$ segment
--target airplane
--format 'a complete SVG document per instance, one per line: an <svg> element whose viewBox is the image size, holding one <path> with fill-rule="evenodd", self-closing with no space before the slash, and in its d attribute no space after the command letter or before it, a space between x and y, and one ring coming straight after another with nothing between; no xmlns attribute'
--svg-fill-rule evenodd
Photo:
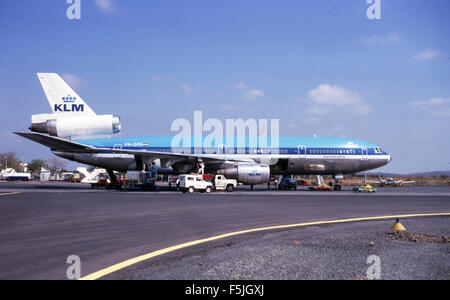
<svg viewBox="0 0 450 300"><path fill-rule="evenodd" d="M406 181L399 179L401 180L396 180L392 178L383 179L381 175L378 175L379 181L367 181L367 183L372 183L379 184L382 186L388 185L398 187L403 186L403 184L408 184L415 183L415 181Z"/></svg>
<svg viewBox="0 0 450 300"><path fill-rule="evenodd" d="M115 182L114 170L122 172L147 170L157 165L159 174L182 174L198 171L199 165L207 172L222 175L231 179L235 179L244 184L252 185L269 182L271 176L282 175L333 175L338 180L343 178L344 174L351 174L384 166L391 161L391 156L379 146L365 141L347 138L325 137L279 137L277 147L251 147L247 137L243 137L245 143L237 143L243 138L234 136L233 145L229 144L229 139L222 137L226 144L185 148L172 146L173 136L133 137L111 137L111 135L120 132L121 128L120 118L114 115L97 115L69 85L57 73L39 73L37 74L52 110L51 114L32 115L31 132L13 132L18 135L48 147L57 156L84 164L106 169L113 182ZM191 136L190 140L194 141L195 137Z"/></svg>

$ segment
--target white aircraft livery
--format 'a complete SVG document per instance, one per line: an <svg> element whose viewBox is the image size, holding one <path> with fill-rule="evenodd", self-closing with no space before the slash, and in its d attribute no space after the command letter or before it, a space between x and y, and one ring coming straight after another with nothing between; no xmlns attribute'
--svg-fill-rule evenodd
<svg viewBox="0 0 450 300"><path fill-rule="evenodd" d="M80 96L67 85L59 75L52 73L37 73L52 110L52 114L32 115L31 132L14 132L19 135L48 147L58 156L74 161L106 169L111 175L114 171L139 171L148 168L158 160L159 173L176 174L195 172L201 163L206 172L224 175L228 178L233 178L245 184L256 184L268 182L271 175L333 175L340 179L344 175L374 169L385 165L391 161L391 156L379 146L360 140L345 138L323 137L279 137L277 147L252 147L247 138L241 137L215 139L211 147L174 147L172 143L173 137L169 136L137 137L125 137L115 138L110 136L120 131L121 126L119 117L112 115L97 115L83 100ZM214 144L216 140L226 143ZM194 146L195 137L190 137Z"/></svg>

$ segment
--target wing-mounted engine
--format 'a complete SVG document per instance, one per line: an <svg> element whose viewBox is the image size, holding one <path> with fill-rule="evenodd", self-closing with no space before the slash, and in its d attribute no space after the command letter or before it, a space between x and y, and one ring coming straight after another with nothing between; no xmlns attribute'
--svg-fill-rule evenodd
<svg viewBox="0 0 450 300"><path fill-rule="evenodd" d="M240 182L247 184L259 184L268 182L270 178L270 170L269 166L253 164L240 164L234 166L230 168L221 169L217 171L217 174L222 175L228 178L237 180Z"/></svg>
<svg viewBox="0 0 450 300"><path fill-rule="evenodd" d="M41 114L32 116L32 123L29 129L34 132L44 133L63 138L70 138L101 137L105 137L120 132L121 128L120 117L113 115L88 115L70 116L54 114Z"/></svg>

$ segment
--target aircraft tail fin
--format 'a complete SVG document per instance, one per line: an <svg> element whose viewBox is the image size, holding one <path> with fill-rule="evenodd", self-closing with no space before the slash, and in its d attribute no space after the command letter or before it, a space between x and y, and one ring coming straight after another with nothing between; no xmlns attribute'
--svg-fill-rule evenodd
<svg viewBox="0 0 450 300"><path fill-rule="evenodd" d="M96 115L95 113L83 100L57 73L36 73L39 79L53 113L60 114L83 115Z"/></svg>

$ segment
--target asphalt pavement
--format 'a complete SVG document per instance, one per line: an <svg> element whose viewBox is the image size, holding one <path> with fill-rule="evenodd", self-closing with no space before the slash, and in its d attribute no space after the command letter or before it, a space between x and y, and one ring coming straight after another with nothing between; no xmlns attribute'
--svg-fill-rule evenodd
<svg viewBox="0 0 450 300"><path fill-rule="evenodd" d="M233 231L269 226L316 221L403 214L450 212L450 188L440 188L424 191L418 188L388 191L372 194L360 194L349 191L325 193L304 191L291 192L267 191L261 188L253 192L246 189L231 194L221 193L188 195L166 189L159 192L126 192L95 190L77 184L1 183L0 185L0 272L0 279L65 279L68 266L66 260L69 255L78 255L81 260L81 272L83 276L131 258L170 246Z"/></svg>

